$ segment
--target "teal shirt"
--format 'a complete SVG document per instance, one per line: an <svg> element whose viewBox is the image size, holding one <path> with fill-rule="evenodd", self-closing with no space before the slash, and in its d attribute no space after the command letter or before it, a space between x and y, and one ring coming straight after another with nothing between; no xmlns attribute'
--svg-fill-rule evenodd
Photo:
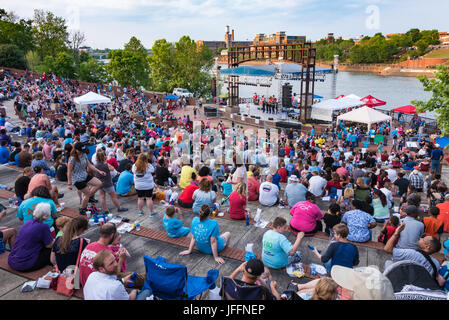
<svg viewBox="0 0 449 320"><path fill-rule="evenodd" d="M291 243L283 234L270 230L264 234L262 242L263 247L262 252L262 260L264 264L270 268L277 269L283 268L287 265L289 253L292 249L293 245Z"/></svg>
<svg viewBox="0 0 449 320"><path fill-rule="evenodd" d="M24 223L28 221L33 219L33 212L37 204L44 202L45 203L49 203L51 208L51 215L57 212L56 206L53 200L39 197L34 197L23 201L19 207L17 212L16 217L22 219ZM54 224L54 220L50 214L48 219L43 222L51 228Z"/></svg>
<svg viewBox="0 0 449 320"><path fill-rule="evenodd" d="M212 250L210 240L211 237L215 237L217 240L217 253L221 251L224 246L224 242L219 233L219 227L217 221L208 219L201 221L199 217L195 217L191 223L191 232L195 240L198 250L206 254L212 254Z"/></svg>
<svg viewBox="0 0 449 320"><path fill-rule="evenodd" d="M186 227L183 227L183 223L180 219L174 218L168 218L166 214L165 214L163 218L163 225L169 237L174 238L181 237L186 235L189 233L190 229Z"/></svg>

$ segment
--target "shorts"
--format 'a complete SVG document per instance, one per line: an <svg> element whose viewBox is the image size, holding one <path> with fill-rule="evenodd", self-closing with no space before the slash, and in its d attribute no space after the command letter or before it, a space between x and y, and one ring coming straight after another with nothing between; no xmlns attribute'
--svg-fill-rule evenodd
<svg viewBox="0 0 449 320"><path fill-rule="evenodd" d="M74 185L78 190L81 190L87 187L88 183L93 177L89 175L88 175L86 179L86 180L78 182L75 182Z"/></svg>
<svg viewBox="0 0 449 320"><path fill-rule="evenodd" d="M106 192L104 193L110 194L114 192L115 192L115 190L114 186L110 186L112 187L102 188L101 187L101 191Z"/></svg>
<svg viewBox="0 0 449 320"><path fill-rule="evenodd" d="M152 198L153 193L153 189L145 190L138 190L136 189L138 197L139 198Z"/></svg>
<svg viewBox="0 0 449 320"><path fill-rule="evenodd" d="M222 239L223 243L223 249L226 247L227 243L227 238L226 238L222 236L219 237Z"/></svg>

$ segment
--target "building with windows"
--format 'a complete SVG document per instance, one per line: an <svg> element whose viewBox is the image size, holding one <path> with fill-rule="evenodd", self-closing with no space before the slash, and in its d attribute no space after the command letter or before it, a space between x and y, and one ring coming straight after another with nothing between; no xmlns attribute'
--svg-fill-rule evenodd
<svg viewBox="0 0 449 320"><path fill-rule="evenodd" d="M307 37L303 36L289 36L283 31L279 31L275 33L270 35L266 35L262 33L256 35L253 42L254 45L271 44L285 44L292 43L305 42Z"/></svg>

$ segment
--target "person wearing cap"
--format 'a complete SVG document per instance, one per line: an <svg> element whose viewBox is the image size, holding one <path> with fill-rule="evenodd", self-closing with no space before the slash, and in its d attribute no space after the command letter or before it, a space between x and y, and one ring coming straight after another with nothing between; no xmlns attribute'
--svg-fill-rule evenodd
<svg viewBox="0 0 449 320"><path fill-rule="evenodd" d="M419 166L416 166L412 172L409 176L410 185L414 187L415 188L417 192L423 192L424 182L424 180L420 172L419 171Z"/></svg>
<svg viewBox="0 0 449 320"><path fill-rule="evenodd" d="M387 242L384 248L384 251L392 255L392 260L387 260L385 263L385 269L395 262L407 260L415 262L424 267L440 286L444 286L445 280L438 272L440 265L437 259L431 256L441 250L441 244L439 240L431 236L420 237L416 243L416 248L399 248L397 244L395 248L394 245L398 238L401 239L403 233L407 227L407 222L402 222L400 226L395 231L392 237Z"/></svg>
<svg viewBox="0 0 449 320"><path fill-rule="evenodd" d="M431 159L431 171L433 171L435 173L441 173L441 161L442 161L444 157L444 153L440 145L439 144L435 144L435 149L433 149L430 155Z"/></svg>
<svg viewBox="0 0 449 320"><path fill-rule="evenodd" d="M102 187L102 182L98 178L90 176L87 171L88 167L93 172L105 176L106 174L102 171L98 169L88 160L87 154L87 147L80 142L77 142L71 152L68 164L68 169L67 173L68 181L68 189L72 191L72 182L78 190L83 194L81 203L80 214L85 214L88 203L94 196L97 190Z"/></svg>
<svg viewBox="0 0 449 320"><path fill-rule="evenodd" d="M287 203L290 208L294 206L297 203L301 201L305 201L306 200L305 196L307 192L307 188L303 183L299 183L299 178L295 175L291 175L289 179L289 183L286 187L284 194L285 198L285 203Z"/></svg>
<svg viewBox="0 0 449 320"><path fill-rule="evenodd" d="M242 279L237 283L241 286L246 288L258 286L258 282L263 282L263 284L266 288L266 300L281 300L281 297L277 290L277 285L276 281L269 280L265 281L261 281L260 276L264 273L265 267L262 261L256 258L254 258L243 263L233 271L229 277L235 281L237 276L242 273ZM241 298L244 299L244 297Z"/></svg>
<svg viewBox="0 0 449 320"><path fill-rule="evenodd" d="M337 284L346 289L351 291L352 296L352 300L393 300L395 299L393 287L391 281L379 271L378 266L369 266L352 269L347 267L337 265L332 268L331 273L331 277Z"/></svg>
<svg viewBox="0 0 449 320"><path fill-rule="evenodd" d="M417 206L413 205L408 205L403 208L403 212L407 215L402 221L405 225L405 229L401 230L402 232L396 247L402 249L418 249L418 240L422 238L425 234L425 228L422 222L418 221L419 211Z"/></svg>

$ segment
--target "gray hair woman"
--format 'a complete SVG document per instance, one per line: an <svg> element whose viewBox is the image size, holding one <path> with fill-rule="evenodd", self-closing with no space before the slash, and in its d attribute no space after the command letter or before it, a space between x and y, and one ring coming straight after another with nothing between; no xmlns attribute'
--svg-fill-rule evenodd
<svg viewBox="0 0 449 320"><path fill-rule="evenodd" d="M8 259L9 266L15 270L26 272L35 271L41 269L47 265L52 265L50 258L51 251L54 241L53 236L48 225L43 222L48 219L51 213L51 208L49 203L38 203L33 212L33 219L29 220L23 225L19 231Z"/></svg>

